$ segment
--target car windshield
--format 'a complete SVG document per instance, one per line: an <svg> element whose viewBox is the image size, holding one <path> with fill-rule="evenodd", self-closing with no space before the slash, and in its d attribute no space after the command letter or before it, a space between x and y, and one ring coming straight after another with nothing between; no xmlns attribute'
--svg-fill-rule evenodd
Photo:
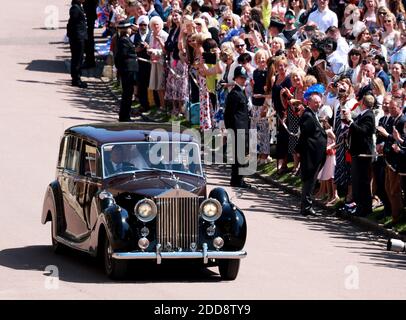
<svg viewBox="0 0 406 320"><path fill-rule="evenodd" d="M203 174L201 163L199 146L195 143L187 142L136 142L132 143L105 144L102 149L103 161L103 174L105 178L121 174L142 171L163 170L177 172L202 176Z"/></svg>

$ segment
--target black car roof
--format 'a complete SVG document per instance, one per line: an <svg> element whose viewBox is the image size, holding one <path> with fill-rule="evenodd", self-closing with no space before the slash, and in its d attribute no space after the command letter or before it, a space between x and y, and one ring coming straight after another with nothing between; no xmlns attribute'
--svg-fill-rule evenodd
<svg viewBox="0 0 406 320"><path fill-rule="evenodd" d="M99 123L79 125L71 127L65 130L65 134L73 134L81 137L87 140L90 140L100 146L107 143L144 141L149 141L152 136L159 136L161 141L174 141L189 142L193 141L192 136L188 134L182 134L178 132L172 132L173 128L171 123L163 123L134 122L130 123ZM154 130L167 132L166 134L151 132ZM180 127L181 132L186 128Z"/></svg>

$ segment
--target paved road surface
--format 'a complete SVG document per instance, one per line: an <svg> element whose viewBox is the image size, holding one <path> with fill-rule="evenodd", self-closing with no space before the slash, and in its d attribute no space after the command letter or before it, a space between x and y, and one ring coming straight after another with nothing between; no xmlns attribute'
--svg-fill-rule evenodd
<svg viewBox="0 0 406 320"><path fill-rule="evenodd" d="M62 40L64 35L69 1L55 0L5 2L0 15L4 27L0 29L0 82L1 94L0 115L2 122L0 129L1 142L0 163L1 176L0 191L1 210L0 237L0 299L227 299L325 299L404 298L406 294L406 256L385 252L385 241L332 217L309 219L299 217L296 199L258 181L252 181L256 186L255 190L238 194L227 188L237 204L245 211L248 222L247 259L243 261L237 281L221 283L216 268L193 272L180 266L138 271L125 283L115 283L107 279L93 260L81 255L69 254L57 257L50 250L50 226L40 225L43 195L47 184L53 179L59 140L64 128L81 123L97 121L113 121L117 118L113 110L114 102L97 79L89 79L90 89L83 91L70 87L63 60L70 54ZM45 9L48 4L56 4L60 14L60 30L44 30ZM209 168L210 188L228 183L227 172L218 168ZM50 265L58 266L60 279L58 289L45 289L49 279L45 268Z"/></svg>

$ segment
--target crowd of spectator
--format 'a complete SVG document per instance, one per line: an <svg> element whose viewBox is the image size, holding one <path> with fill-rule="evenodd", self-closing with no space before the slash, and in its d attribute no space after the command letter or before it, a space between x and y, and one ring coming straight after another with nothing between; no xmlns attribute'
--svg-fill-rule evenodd
<svg viewBox="0 0 406 320"><path fill-rule="evenodd" d="M406 48L405 1L398 0L164 0L110 0L99 3L97 26L105 25L104 36L111 37L111 51L123 89L119 121L129 121L131 117L131 105L135 96L141 105L141 111L150 110L152 102L162 113L191 117L192 107L198 105L200 130L207 130L224 126L221 115L226 105L227 96L235 85L233 71L242 66L248 75L244 88L248 103L250 127L257 130L258 164L270 162L272 146L277 146L271 156L277 159L278 174L301 175L301 162L299 149L301 118L310 104L304 95L309 88L317 84L323 87L316 93L322 99L312 98L311 107L326 137L325 158L317 174L320 187L315 196L333 207L339 200L339 194L344 196L348 212L362 216L368 216L374 207L384 204L384 215L392 216L392 224L400 221L405 204L406 178L406 80ZM83 3L87 0L74 0L73 3ZM293 168L287 165L293 161Z"/></svg>

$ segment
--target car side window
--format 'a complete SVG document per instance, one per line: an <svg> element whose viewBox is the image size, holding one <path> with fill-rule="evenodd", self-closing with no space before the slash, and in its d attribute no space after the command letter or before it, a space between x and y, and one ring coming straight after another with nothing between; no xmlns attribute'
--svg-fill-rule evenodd
<svg viewBox="0 0 406 320"><path fill-rule="evenodd" d="M58 160L57 167L59 168L63 168L65 167L66 159L67 146L68 138L69 137L65 136L61 139L59 155Z"/></svg>
<svg viewBox="0 0 406 320"><path fill-rule="evenodd" d="M83 175L93 177L97 177L97 170L98 158L98 153L97 148L91 145L86 143L84 147L84 156L82 157L80 174L81 173Z"/></svg>
<svg viewBox="0 0 406 320"><path fill-rule="evenodd" d="M75 172L79 172L80 152L81 150L82 140L78 138L73 136L69 136L68 139L67 143L66 158L65 165L65 169Z"/></svg>

